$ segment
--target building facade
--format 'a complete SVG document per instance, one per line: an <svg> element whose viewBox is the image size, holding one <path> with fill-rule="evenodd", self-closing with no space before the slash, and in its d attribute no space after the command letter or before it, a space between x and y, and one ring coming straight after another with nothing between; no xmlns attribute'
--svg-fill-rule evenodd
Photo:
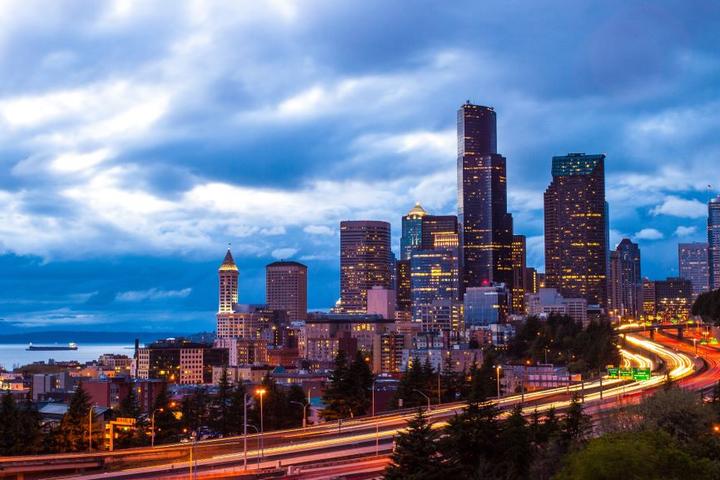
<svg viewBox="0 0 720 480"><path fill-rule="evenodd" d="M709 273L709 283L712 290L720 289L720 194L714 199L710 200L708 207L708 251Z"/></svg>
<svg viewBox="0 0 720 480"><path fill-rule="evenodd" d="M528 315L533 315L544 318L553 314L564 315L568 315L576 321L585 325L589 322L587 312L588 306L587 301L583 298L565 298L555 288L539 288L537 293L533 294L527 294L526 298Z"/></svg>
<svg viewBox="0 0 720 480"><path fill-rule="evenodd" d="M289 321L304 321L307 313L307 266L295 261L277 261L266 266L266 302L269 307L276 310L283 310L287 312Z"/></svg>
<svg viewBox="0 0 720 480"><path fill-rule="evenodd" d="M697 298L700 294L707 292L710 288L709 259L709 252L708 243L700 242L694 242L692 243L680 243L678 247L679 277L691 280L693 291L693 298Z"/></svg>
<svg viewBox="0 0 720 480"><path fill-rule="evenodd" d="M584 298L590 304L600 305L604 309L607 305L608 234L607 205L605 200L604 155L588 155L581 153L572 153L565 156L557 156L552 159L552 181L544 195L545 221L545 286L557 289L563 297Z"/></svg>
<svg viewBox="0 0 720 480"><path fill-rule="evenodd" d="M166 339L154 343L146 347L138 349L137 367L135 373L135 378L146 379L162 379L169 383L190 384L210 383L212 379L212 366L228 366L229 357L228 350L224 348L216 348L211 345L188 341L181 339Z"/></svg>
<svg viewBox="0 0 720 480"><path fill-rule="evenodd" d="M238 281L239 273L238 268L233 259L230 249L228 249L223 261L218 271L219 279L219 306L218 313L227 313L233 311L233 305L238 302Z"/></svg>
<svg viewBox="0 0 720 480"><path fill-rule="evenodd" d="M402 231L400 244L401 252L401 260L409 260L413 252L422 248L422 225L423 219L428 213L417 203L406 215L402 217Z"/></svg>
<svg viewBox="0 0 720 480"><path fill-rule="evenodd" d="M391 242L390 224L382 221L342 221L340 229L340 259L341 277L340 286L341 290L339 310L345 313L365 313L367 309L367 291L374 286L379 286L385 288L391 288Z"/></svg>
<svg viewBox="0 0 720 480"><path fill-rule="evenodd" d="M463 301L464 303L464 323L466 327L484 326L492 324L502 323L506 320L509 304L508 306L509 293L504 284L484 287L471 287L466 290Z"/></svg>
<svg viewBox="0 0 720 480"><path fill-rule="evenodd" d="M618 245L615 251L611 252L610 265L610 285L609 312L611 317L619 319L639 319L642 313L642 283L640 250L638 245L625 237Z"/></svg>
<svg viewBox="0 0 720 480"><path fill-rule="evenodd" d="M492 108L467 103L458 110L457 134L458 142L458 219L460 226L463 288L486 286L495 283L512 284L512 217L507 211L506 158L497 153L496 126L496 113Z"/></svg>
<svg viewBox="0 0 720 480"><path fill-rule="evenodd" d="M525 309L524 300L527 289L526 284L528 275L526 261L527 252L526 239L525 235L513 235L512 250L513 277L511 293L511 311L514 313L524 313Z"/></svg>

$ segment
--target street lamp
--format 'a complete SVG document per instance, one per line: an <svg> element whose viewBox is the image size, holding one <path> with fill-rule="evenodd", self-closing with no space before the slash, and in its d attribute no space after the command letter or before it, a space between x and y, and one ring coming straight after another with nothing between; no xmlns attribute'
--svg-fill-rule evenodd
<svg viewBox="0 0 720 480"><path fill-rule="evenodd" d="M424 397L427 401L427 411L430 412L431 408L431 402L430 398L426 394L421 391L417 389L413 389L413 391L418 393Z"/></svg>
<svg viewBox="0 0 720 480"><path fill-rule="evenodd" d="M249 424L245 423L245 434L247 431L247 427L253 428L255 430L256 434L259 434L259 431L257 427L251 424ZM244 461L244 469L247 470L247 446L245 442ZM260 469L260 456L258 452L257 461L257 468ZM258 436L258 444L260 440Z"/></svg>
<svg viewBox="0 0 720 480"><path fill-rule="evenodd" d="M495 368L496 372L497 388L497 398L500 399L500 370L502 369L501 365L496 365Z"/></svg>
<svg viewBox="0 0 720 480"><path fill-rule="evenodd" d="M264 427L263 404L263 400L264 396L268 391L264 388L260 388L255 391L260 397L260 425L261 453L261 457L265 456L264 455Z"/></svg>
<svg viewBox="0 0 720 480"><path fill-rule="evenodd" d="M697 344L697 338L693 338L694 352L694 354L697 358L698 353Z"/></svg>
<svg viewBox="0 0 720 480"><path fill-rule="evenodd" d="M377 381L377 378L375 378L372 383L372 394L371 399L372 397L371 405L371 409L372 417L375 417L376 412L375 409L375 385Z"/></svg>
<svg viewBox="0 0 720 480"><path fill-rule="evenodd" d="M151 415L151 447L154 447L155 437L155 415L157 411L163 412L164 408L161 407L159 408L154 409Z"/></svg>
<svg viewBox="0 0 720 480"><path fill-rule="evenodd" d="M310 404L300 402L298 401L290 401L289 403L298 405L299 406L303 409L303 415L302 428L305 429L307 424L307 408Z"/></svg>

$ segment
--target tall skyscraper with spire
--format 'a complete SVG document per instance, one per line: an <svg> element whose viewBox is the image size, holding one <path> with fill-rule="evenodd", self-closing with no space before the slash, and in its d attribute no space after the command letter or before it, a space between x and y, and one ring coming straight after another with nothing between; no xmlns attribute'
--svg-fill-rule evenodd
<svg viewBox="0 0 720 480"><path fill-rule="evenodd" d="M714 199L710 200L708 207L708 257L710 281L710 288L713 290L720 289L720 194Z"/></svg>
<svg viewBox="0 0 720 480"><path fill-rule="evenodd" d="M468 100L459 110L457 124L458 152L457 168L458 176L458 219L460 224L463 288L486 286L492 283L504 283L510 287L513 279L512 251L513 231L512 217L507 211L506 158L497 153L496 114L493 108L471 104Z"/></svg>
<svg viewBox="0 0 720 480"><path fill-rule="evenodd" d="M232 313L234 304L238 303L238 283L239 271L229 248L222 263L219 268L218 272L219 276L219 306L218 313Z"/></svg>
<svg viewBox="0 0 720 480"><path fill-rule="evenodd" d="M557 288L564 297L585 298L589 304L607 307L607 277L608 261L607 206L605 200L604 162L605 154L587 155L583 153L572 153L565 156L557 156L552 158L552 180L544 195L545 233L545 287Z"/></svg>

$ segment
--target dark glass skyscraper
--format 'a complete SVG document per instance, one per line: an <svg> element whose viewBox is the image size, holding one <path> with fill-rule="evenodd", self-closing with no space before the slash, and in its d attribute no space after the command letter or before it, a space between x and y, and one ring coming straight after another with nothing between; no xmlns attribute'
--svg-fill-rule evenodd
<svg viewBox="0 0 720 480"><path fill-rule="evenodd" d="M679 243L678 248L679 277L691 280L693 291L693 299L701 294L709 290L709 263L708 244L703 242L694 242L692 243Z"/></svg>
<svg viewBox="0 0 720 480"><path fill-rule="evenodd" d="M642 291L641 260L639 246L625 237L618 245L615 251L611 252L610 270L610 303L609 307L611 315L617 318L628 318L639 319L642 312Z"/></svg>
<svg viewBox="0 0 720 480"><path fill-rule="evenodd" d="M409 260L413 252L422 248L422 227L423 219L428 213L417 203L406 215L402 217L402 232L400 244L401 252L401 260Z"/></svg>
<svg viewBox="0 0 720 480"><path fill-rule="evenodd" d="M391 269L390 224L383 221L343 221L340 228L341 292L341 298L340 309L345 313L366 313L367 305L367 291L374 286L390 288L391 284Z"/></svg>
<svg viewBox="0 0 720 480"><path fill-rule="evenodd" d="M513 235L512 253L513 271L512 293L511 296L512 302L511 307L512 313L524 313L525 309L525 299L527 275L526 254L527 249L526 244L526 237L523 235Z"/></svg>
<svg viewBox="0 0 720 480"><path fill-rule="evenodd" d="M607 307L607 287L608 250L607 245L607 211L605 199L604 164L605 155L588 155L581 153L572 153L565 156L552 157L552 181L544 195L545 221L545 282L547 287L556 288L566 298L580 297L586 299L588 303Z"/></svg>
<svg viewBox="0 0 720 480"><path fill-rule="evenodd" d="M708 207L708 254L709 264L710 286L712 290L720 289L720 194L714 199L710 200Z"/></svg>
<svg viewBox="0 0 720 480"><path fill-rule="evenodd" d="M498 283L512 284L512 216L507 213L506 159L497 153L496 126L496 113L491 107L474 105L467 102L458 111L457 135L458 139L458 206L461 240L463 289Z"/></svg>

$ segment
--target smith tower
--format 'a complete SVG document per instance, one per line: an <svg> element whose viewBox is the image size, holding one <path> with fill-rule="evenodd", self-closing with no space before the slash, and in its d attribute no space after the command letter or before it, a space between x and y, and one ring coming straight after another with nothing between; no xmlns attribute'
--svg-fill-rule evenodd
<svg viewBox="0 0 720 480"><path fill-rule="evenodd" d="M219 277L219 313L232 313L234 304L238 303L238 278L239 274L237 265L236 265L229 248L218 271Z"/></svg>
<svg viewBox="0 0 720 480"><path fill-rule="evenodd" d="M545 231L545 264L546 286L558 289L563 296L585 298L589 303L607 307L608 232L604 174L604 154L588 155L582 153L571 153L565 156L557 156L552 158L552 181L544 195Z"/></svg>
<svg viewBox="0 0 720 480"><path fill-rule="evenodd" d="M496 126L496 113L492 107L474 105L467 101L458 111L457 133L458 137L458 220L460 224L463 288L486 286L492 283L504 283L508 286L512 285L513 275L512 252L513 231L512 217L507 211L506 158L497 153Z"/></svg>

